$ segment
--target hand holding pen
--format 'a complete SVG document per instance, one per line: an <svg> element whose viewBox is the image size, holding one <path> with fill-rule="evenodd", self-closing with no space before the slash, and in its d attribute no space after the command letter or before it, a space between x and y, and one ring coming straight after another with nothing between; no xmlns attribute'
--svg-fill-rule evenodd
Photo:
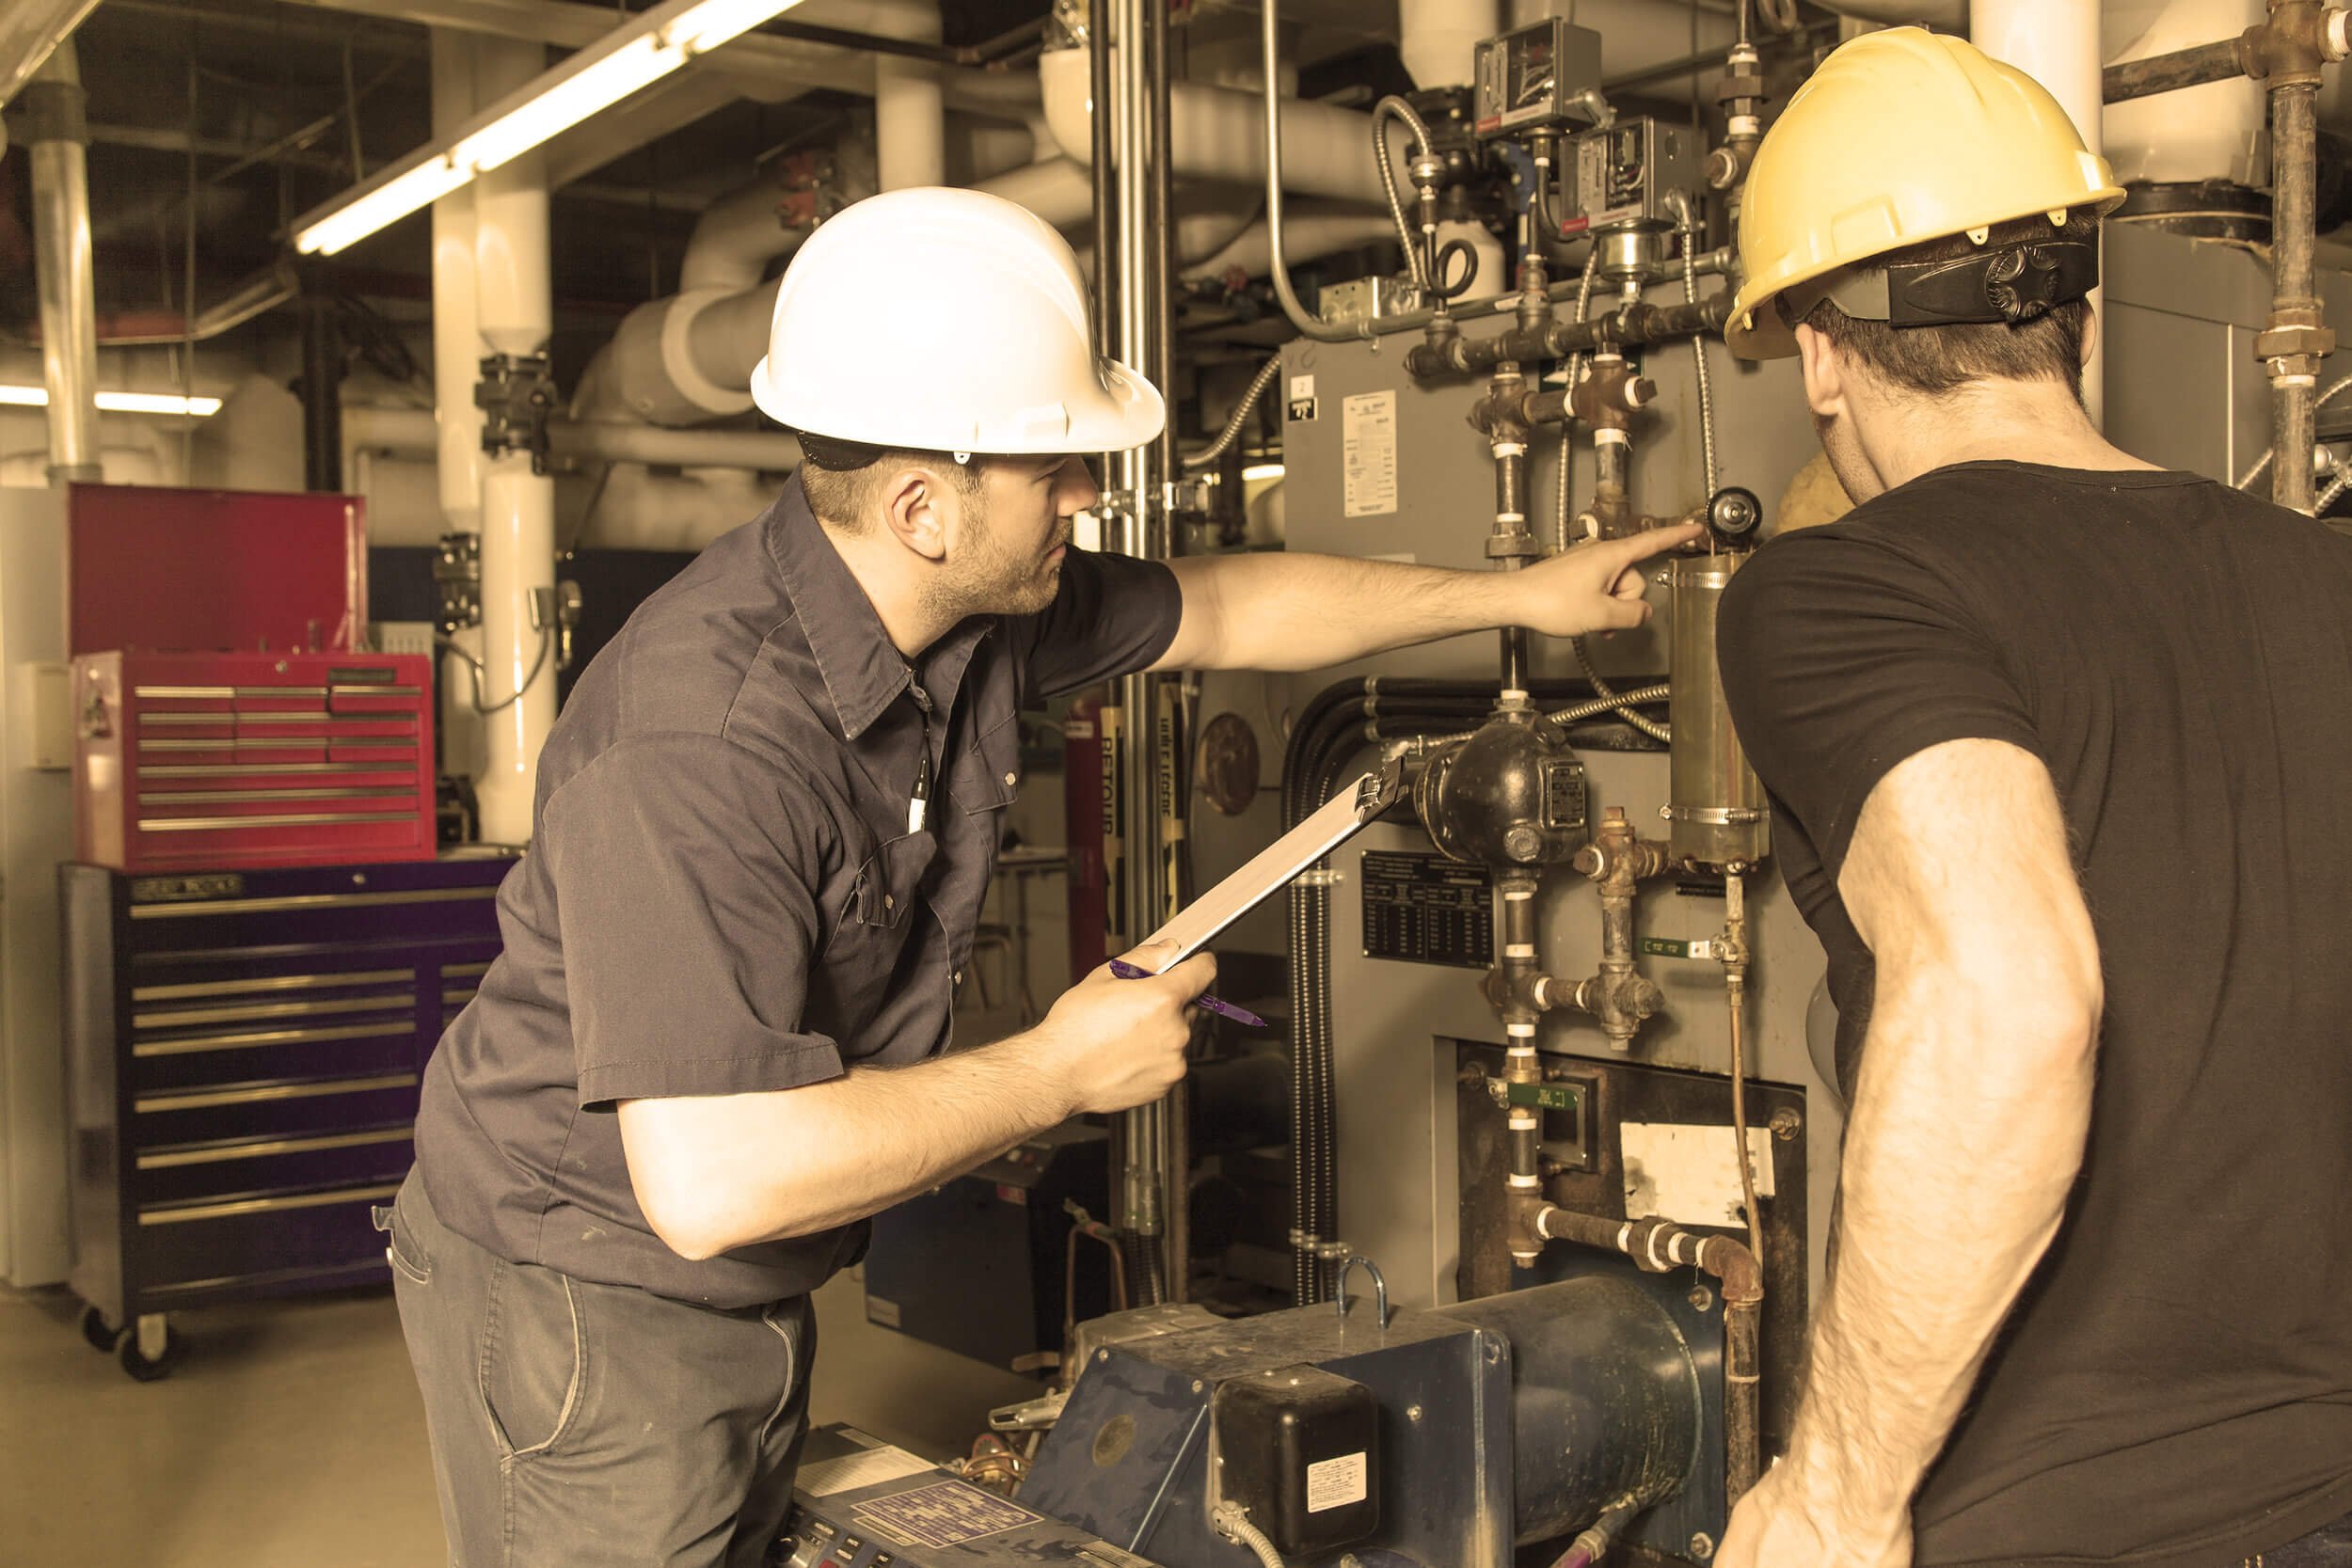
<svg viewBox="0 0 2352 1568"><path fill-rule="evenodd" d="M1214 996L1203 993L1193 998L1193 1005L1251 1027L1266 1028L1264 1020L1252 1012ZM1111 958L1106 966L1117 978L1132 980L1152 977L1155 972L1120 958Z"/></svg>

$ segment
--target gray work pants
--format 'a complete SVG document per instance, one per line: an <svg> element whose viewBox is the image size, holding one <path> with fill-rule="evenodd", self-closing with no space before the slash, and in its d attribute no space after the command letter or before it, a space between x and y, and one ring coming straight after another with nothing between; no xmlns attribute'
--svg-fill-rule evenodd
<svg viewBox="0 0 2352 1568"><path fill-rule="evenodd" d="M440 1226L413 1170L378 1227L388 1231L400 1318L425 1407L440 1508L454 1568L759 1568L780 1532L805 1424L807 1372L814 1350L814 1314L805 1296L761 1309L719 1311L501 1259Z"/></svg>

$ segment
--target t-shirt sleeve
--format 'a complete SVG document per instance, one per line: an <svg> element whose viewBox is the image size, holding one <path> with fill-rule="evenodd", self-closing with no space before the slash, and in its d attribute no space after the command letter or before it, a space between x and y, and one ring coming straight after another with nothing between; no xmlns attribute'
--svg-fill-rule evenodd
<svg viewBox="0 0 2352 1568"><path fill-rule="evenodd" d="M1877 784L1902 760L1946 741L1975 738L2001 740L2042 754L2029 705L1989 635L1951 586L1931 569L1886 544L1848 534L1803 533L1770 544L1732 578L1722 602L1718 626L1718 660L1735 729L1766 788L1800 823L1834 885L1865 802Z"/></svg>
<svg viewBox="0 0 2352 1568"><path fill-rule="evenodd" d="M1014 626L1026 668L1026 697L1031 700L1055 696L1147 668L1166 652L1174 640L1182 611L1182 594L1173 573L1161 562L1073 547L1065 555L1057 597L1042 612L1019 619Z"/></svg>
<svg viewBox="0 0 2352 1568"><path fill-rule="evenodd" d="M715 736L666 736L626 740L602 754L551 795L534 852L546 854L555 893L581 1106L599 1109L625 1099L720 1095L796 1087L836 1077L844 1070L835 1040L802 1027L818 935L819 847L810 827L823 817L794 777Z"/></svg>

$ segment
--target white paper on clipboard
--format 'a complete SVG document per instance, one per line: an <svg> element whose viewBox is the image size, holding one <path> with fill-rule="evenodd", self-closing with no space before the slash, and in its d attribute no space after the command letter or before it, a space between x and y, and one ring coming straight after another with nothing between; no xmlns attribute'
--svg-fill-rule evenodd
<svg viewBox="0 0 2352 1568"><path fill-rule="evenodd" d="M1178 950L1162 962L1163 971L1190 956L1380 815L1396 799L1399 771L1393 768L1387 773L1366 773L1152 933L1146 942L1174 942Z"/></svg>

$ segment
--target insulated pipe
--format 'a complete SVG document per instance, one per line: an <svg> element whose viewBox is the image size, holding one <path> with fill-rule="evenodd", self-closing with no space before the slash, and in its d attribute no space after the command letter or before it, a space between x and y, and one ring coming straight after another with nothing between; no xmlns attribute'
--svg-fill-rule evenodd
<svg viewBox="0 0 2352 1568"><path fill-rule="evenodd" d="M486 717L486 760L476 784L483 836L488 842L519 845L530 840L539 754L555 717L555 681L549 650L554 635L555 538L553 477L535 470L532 453L512 450L483 459L481 577L485 705L505 705ZM552 327L548 206L543 150L535 150L476 178L475 233L480 351L520 357L545 354ZM484 42L477 57L477 91L493 102L545 70L544 45Z"/></svg>
<svg viewBox="0 0 2352 1568"><path fill-rule="evenodd" d="M70 38L57 42L22 95L29 128L37 286L50 447L48 473L52 484L102 479L96 403L96 313L87 166L86 96L79 78L76 50Z"/></svg>
<svg viewBox="0 0 2352 1568"><path fill-rule="evenodd" d="M885 191L946 183L945 105L940 65L884 54L875 58L876 125L879 188ZM936 44L942 38L941 18L936 6L918 4L875 6L866 23L878 35Z"/></svg>
<svg viewBox="0 0 2352 1568"><path fill-rule="evenodd" d="M549 421L549 450L555 457L698 468L718 467L780 472L795 469L803 459L799 441L789 434L771 430L671 429L620 420L558 418ZM342 421L347 446L355 450L399 451L434 451L437 432L433 417L421 409L353 404L342 408Z"/></svg>
<svg viewBox="0 0 2352 1568"><path fill-rule="evenodd" d="M475 294L474 221L475 189L471 182L434 202L431 213L433 368L440 505L448 531L478 533L481 522L481 414L472 401L480 354ZM437 26L431 32L432 126L437 137L451 134L475 112L474 56L476 39Z"/></svg>
<svg viewBox="0 0 2352 1568"><path fill-rule="evenodd" d="M1170 96L1172 173L1180 180L1202 179L1255 186L1266 179L1266 151L1261 137L1263 112L1257 92L1177 81ZM1279 83L1271 95L1279 103L1287 188L1298 194L1327 197L1370 204L1385 200L1374 156L1369 115L1311 101L1280 98ZM1087 164L1093 158L1087 106L1089 66L1084 50L1051 51L1040 58L1039 71L1048 126L1062 153Z"/></svg>
<svg viewBox="0 0 2352 1568"><path fill-rule="evenodd" d="M2094 155L2102 151L2103 64L2100 0L1971 0L1969 14L1970 39L1990 56L2022 70L2051 92ZM2094 426L2103 420L2105 335L2094 326L2091 349L2082 370L2082 399ZM2095 289L2089 297L2095 323L2102 315L2104 293Z"/></svg>
<svg viewBox="0 0 2352 1568"><path fill-rule="evenodd" d="M768 262L794 246L803 232L786 229L780 218L781 191L763 178L723 195L703 210L687 242L679 275L679 293L717 289L738 292L759 283Z"/></svg>
<svg viewBox="0 0 2352 1568"><path fill-rule="evenodd" d="M1405 67L1420 89L1470 84L1475 45L1503 31L1500 0L1399 0L1400 53Z"/></svg>

